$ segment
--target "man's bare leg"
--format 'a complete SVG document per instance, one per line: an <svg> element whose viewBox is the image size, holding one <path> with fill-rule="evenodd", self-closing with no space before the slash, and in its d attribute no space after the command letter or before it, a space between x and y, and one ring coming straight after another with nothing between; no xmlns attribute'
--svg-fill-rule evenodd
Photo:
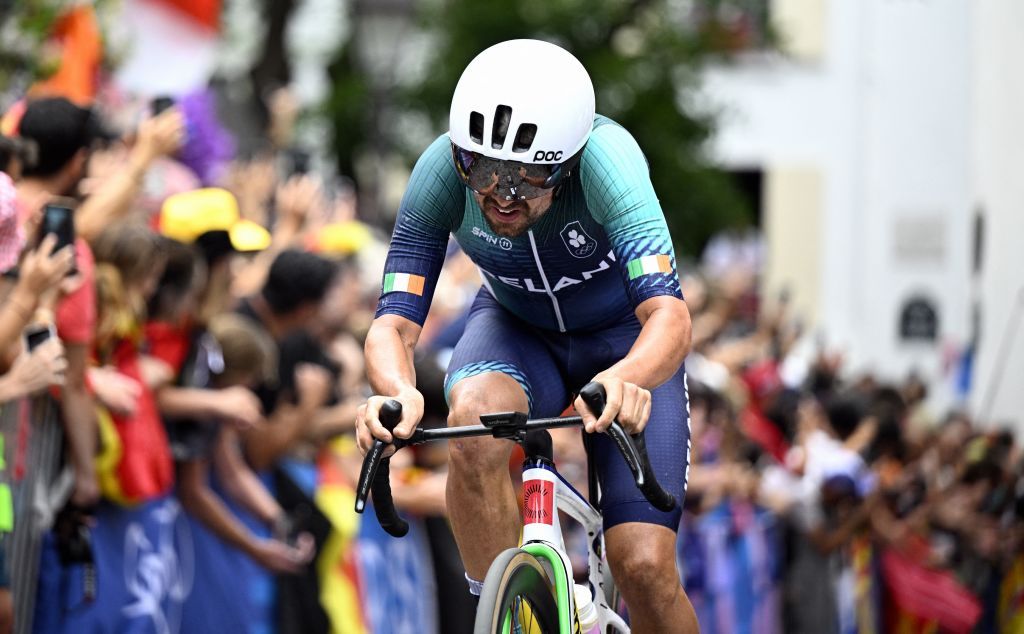
<svg viewBox="0 0 1024 634"><path fill-rule="evenodd" d="M447 507L453 530L466 571L473 580L483 581L491 563L503 550L517 546L521 524L519 511L508 468L513 442L485 437L452 440L450 446L449 473L447 483ZM456 383L450 394L451 406L448 421L449 427L479 424L481 414L509 411L528 412L528 400L521 386L506 374L491 372L462 379Z"/></svg>
<svg viewBox="0 0 1024 634"><path fill-rule="evenodd" d="M608 558L616 584L621 592L629 610L632 631L636 634L698 634L699 626L694 610L680 583L676 563L676 533L666 527L647 523L631 522L613 526L605 535Z"/></svg>

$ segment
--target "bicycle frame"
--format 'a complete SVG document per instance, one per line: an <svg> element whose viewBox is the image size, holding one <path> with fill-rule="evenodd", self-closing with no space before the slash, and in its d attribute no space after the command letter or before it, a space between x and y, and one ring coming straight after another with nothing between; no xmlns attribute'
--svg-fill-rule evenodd
<svg viewBox="0 0 1024 634"><path fill-rule="evenodd" d="M523 464L524 522L521 548L548 564L555 587L561 632L578 632L571 563L566 552L558 511L561 510L584 527L587 535L588 553L588 578L598 612L600 631L604 633L609 625L624 634L631 630L609 604L605 592L605 573L607 569L601 515L579 492L560 475L552 464L543 459L529 458Z"/></svg>

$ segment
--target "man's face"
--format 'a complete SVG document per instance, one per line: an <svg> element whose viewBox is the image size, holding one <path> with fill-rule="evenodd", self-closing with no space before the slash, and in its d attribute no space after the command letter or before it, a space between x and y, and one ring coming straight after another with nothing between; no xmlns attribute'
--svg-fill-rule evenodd
<svg viewBox="0 0 1024 634"><path fill-rule="evenodd" d="M501 237L514 238L520 236L538 221L551 206L553 199L553 189L539 197L522 201L506 201L492 193L482 194L474 192L474 197L483 212L485 218L493 233Z"/></svg>

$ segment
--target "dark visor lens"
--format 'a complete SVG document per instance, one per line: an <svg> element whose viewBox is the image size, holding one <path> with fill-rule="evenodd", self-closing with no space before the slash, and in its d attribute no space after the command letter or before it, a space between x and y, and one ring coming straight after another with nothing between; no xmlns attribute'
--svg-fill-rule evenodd
<svg viewBox="0 0 1024 634"><path fill-rule="evenodd" d="M530 164L514 161L493 159L474 152L470 152L453 144L453 157L457 171L463 182L477 193L488 195L492 194L508 200L525 200L542 196L557 184L557 179L550 178L560 169L561 164Z"/></svg>

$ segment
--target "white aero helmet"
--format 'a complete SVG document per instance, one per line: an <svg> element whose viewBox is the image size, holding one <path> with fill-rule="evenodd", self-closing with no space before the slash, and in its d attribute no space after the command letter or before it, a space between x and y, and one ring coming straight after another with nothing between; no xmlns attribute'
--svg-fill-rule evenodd
<svg viewBox="0 0 1024 634"><path fill-rule="evenodd" d="M595 96L592 82L585 68L572 54L558 46L543 41L522 39L503 42L490 47L475 57L464 71L455 89L450 110L450 136L456 168L464 182L474 190L488 189L497 171L500 192L508 199L531 198L555 186L576 163L592 129L595 112ZM498 162L513 161L520 164L518 174L499 169ZM539 166L524 170L522 164Z"/></svg>

